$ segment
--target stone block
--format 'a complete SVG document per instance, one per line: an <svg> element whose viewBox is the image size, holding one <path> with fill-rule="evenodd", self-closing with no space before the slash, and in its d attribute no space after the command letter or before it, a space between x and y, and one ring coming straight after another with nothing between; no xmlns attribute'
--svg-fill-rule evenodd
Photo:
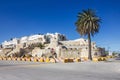
<svg viewBox="0 0 120 80"><path fill-rule="evenodd" d="M39 61L40 62L44 62L44 58L40 58Z"/></svg>
<svg viewBox="0 0 120 80"><path fill-rule="evenodd" d="M26 58L26 61L31 61L31 58Z"/></svg>
<svg viewBox="0 0 120 80"><path fill-rule="evenodd" d="M68 62L74 62L74 60L75 59L72 58L68 59Z"/></svg>
<svg viewBox="0 0 120 80"><path fill-rule="evenodd" d="M64 59L63 60L64 63L68 63L68 58L66 58Z"/></svg>
<svg viewBox="0 0 120 80"><path fill-rule="evenodd" d="M0 60L3 60L2 56L1 58L0 56Z"/></svg>
<svg viewBox="0 0 120 80"><path fill-rule="evenodd" d="M50 59L51 64L52 63L56 63L55 59L51 58Z"/></svg>
<svg viewBox="0 0 120 80"><path fill-rule="evenodd" d="M26 61L26 59L24 58L20 58L23 60L21 61Z"/></svg>
<svg viewBox="0 0 120 80"><path fill-rule="evenodd" d="M45 60L46 63L50 62L50 60L51 59L47 58Z"/></svg>
<svg viewBox="0 0 120 80"><path fill-rule="evenodd" d="M36 58L34 58L34 62L38 62L38 59Z"/></svg>
<svg viewBox="0 0 120 80"><path fill-rule="evenodd" d="M76 58L75 60L74 58L74 62L81 62L81 59L80 58Z"/></svg>
<svg viewBox="0 0 120 80"><path fill-rule="evenodd" d="M93 58L92 61L94 62L98 62L99 60L99 58Z"/></svg>
<svg viewBox="0 0 120 80"><path fill-rule="evenodd" d="M22 59L21 58L17 58L17 61L22 61Z"/></svg>
<svg viewBox="0 0 120 80"><path fill-rule="evenodd" d="M9 57L7 60L9 60L9 61L13 59Z"/></svg>

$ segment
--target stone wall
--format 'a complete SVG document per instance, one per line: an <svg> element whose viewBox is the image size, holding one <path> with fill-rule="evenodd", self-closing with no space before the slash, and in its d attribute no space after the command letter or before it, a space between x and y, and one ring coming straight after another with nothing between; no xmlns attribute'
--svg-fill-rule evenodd
<svg viewBox="0 0 120 80"><path fill-rule="evenodd" d="M59 55L59 57L66 58L78 58L79 57L80 59L81 54L80 50L76 49L61 49Z"/></svg>

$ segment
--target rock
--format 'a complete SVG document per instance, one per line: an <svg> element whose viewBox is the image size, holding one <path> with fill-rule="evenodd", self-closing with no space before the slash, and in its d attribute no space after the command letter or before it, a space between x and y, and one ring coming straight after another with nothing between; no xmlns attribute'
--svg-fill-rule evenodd
<svg viewBox="0 0 120 80"><path fill-rule="evenodd" d="M52 63L56 63L55 59L51 58L50 59L51 64Z"/></svg>
<svg viewBox="0 0 120 80"><path fill-rule="evenodd" d="M35 47L32 51L32 56L34 57L38 56L36 57L41 57L42 55L42 51L39 47Z"/></svg>

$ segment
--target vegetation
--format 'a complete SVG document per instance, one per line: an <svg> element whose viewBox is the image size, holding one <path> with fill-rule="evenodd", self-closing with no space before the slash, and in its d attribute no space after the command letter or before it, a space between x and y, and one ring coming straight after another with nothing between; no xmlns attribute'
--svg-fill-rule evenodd
<svg viewBox="0 0 120 80"><path fill-rule="evenodd" d="M45 45L41 43L35 43L37 44L32 44L27 47L30 49L34 49L35 47L39 47L40 49L44 49Z"/></svg>
<svg viewBox="0 0 120 80"><path fill-rule="evenodd" d="M89 52L88 59L91 60L92 60L91 49L91 36L94 36L95 33L99 32L99 26L100 28L99 22L100 24L100 19L93 10L89 9L85 10L84 10L80 13L78 13L78 19L75 24L76 25L76 29L78 33L82 36L87 36L88 38L88 45L89 43L88 48L89 48L88 51Z"/></svg>
<svg viewBox="0 0 120 80"><path fill-rule="evenodd" d="M45 45L41 43L39 43L38 46L40 49L44 49Z"/></svg>
<svg viewBox="0 0 120 80"><path fill-rule="evenodd" d="M111 54L114 56L119 55L120 53L119 52L115 52L115 51Z"/></svg>
<svg viewBox="0 0 120 80"><path fill-rule="evenodd" d="M109 55L109 51L105 51L105 54L106 56Z"/></svg>

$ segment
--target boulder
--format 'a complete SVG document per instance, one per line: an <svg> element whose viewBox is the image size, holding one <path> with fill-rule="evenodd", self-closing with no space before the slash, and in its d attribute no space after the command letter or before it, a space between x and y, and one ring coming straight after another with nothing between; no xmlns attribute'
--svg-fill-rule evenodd
<svg viewBox="0 0 120 80"><path fill-rule="evenodd" d="M39 47L35 47L32 51L32 56L35 57L41 57L42 55L42 51Z"/></svg>

